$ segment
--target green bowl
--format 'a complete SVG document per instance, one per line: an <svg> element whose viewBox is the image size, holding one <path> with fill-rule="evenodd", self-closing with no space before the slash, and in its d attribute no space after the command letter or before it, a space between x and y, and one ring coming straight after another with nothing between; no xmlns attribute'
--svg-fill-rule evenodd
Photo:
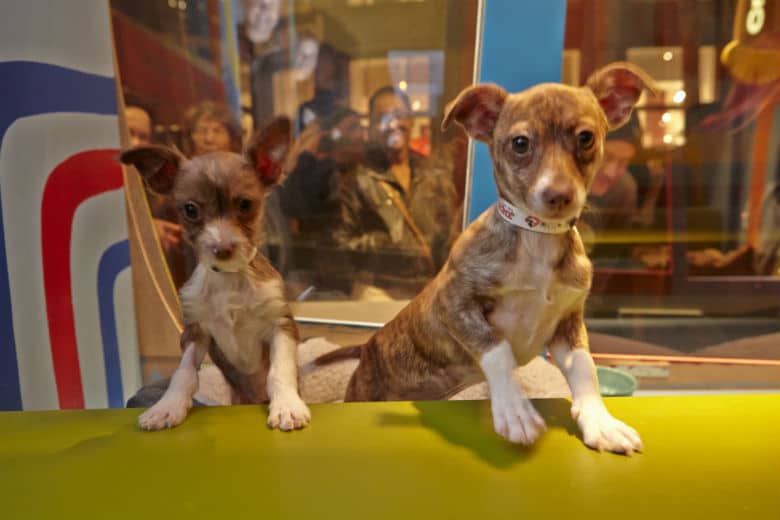
<svg viewBox="0 0 780 520"><path fill-rule="evenodd" d="M631 396L636 389L638 385L636 380L633 375L625 371L617 369L601 366L597 366L597 373L599 384L599 389L602 396Z"/></svg>

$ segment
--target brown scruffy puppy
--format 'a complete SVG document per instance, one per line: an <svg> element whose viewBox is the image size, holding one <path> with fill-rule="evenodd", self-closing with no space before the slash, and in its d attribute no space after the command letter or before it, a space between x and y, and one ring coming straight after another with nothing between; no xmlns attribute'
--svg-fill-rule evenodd
<svg viewBox="0 0 780 520"><path fill-rule="evenodd" d="M261 242L264 198L268 190L280 182L283 160L289 146L290 125L287 119L278 119L259 133L244 155L221 152L204 155L188 160L173 149L155 146L138 147L125 152L119 157L124 164L133 164L155 192L172 196L179 211L185 239L194 246L198 260L197 268L180 292L185 324L181 340L183 356L164 396L138 418L142 429L155 430L177 426L185 419L198 385L197 371L207 352L233 388L235 402L252 403L269 402L269 427L290 430L304 426L310 421L310 411L298 395L297 372L298 331L285 297L282 277L256 249Z"/></svg>
<svg viewBox="0 0 780 520"><path fill-rule="evenodd" d="M546 83L512 95L497 85L486 84L469 87L449 106L442 127L456 121L472 138L488 143L500 200L466 229L454 246L446 264L433 281L404 309L363 347L343 350L321 357L319 364L359 354L360 362L347 388L346 401L424 399L444 398L484 375L488 382L495 430L511 441L530 445L546 427L544 422L512 377L513 368L528 361L548 347L567 380L573 396L572 414L583 432L584 442L591 447L629 454L643 447L636 431L610 415L601 399L583 318L583 308L591 283L592 267L575 226L586 199L587 192L602 158L606 133L626 123L641 93L652 82L643 71L627 63L614 63L594 73L582 88Z"/></svg>

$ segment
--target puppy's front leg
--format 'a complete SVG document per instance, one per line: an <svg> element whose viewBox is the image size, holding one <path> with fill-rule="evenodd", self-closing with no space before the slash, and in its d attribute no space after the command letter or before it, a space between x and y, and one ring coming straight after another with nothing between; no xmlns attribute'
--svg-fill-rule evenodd
<svg viewBox="0 0 780 520"><path fill-rule="evenodd" d="M174 427L182 423L192 405L192 398L198 387L198 378L197 371L207 352L207 343L211 339L202 334L197 324L191 324L186 327L182 335L182 344L184 351L181 361L172 377L168 388L160 400L138 417L138 422L140 427L145 430L157 430Z"/></svg>
<svg viewBox="0 0 780 520"><path fill-rule="evenodd" d="M550 348L553 358L565 377L571 389L573 400L571 412L580 427L586 445L597 450L605 449L609 451L628 454L642 450L642 442L636 430L616 419L608 412L599 392L596 368L588 349L587 336L581 311L564 319L559 326Z"/></svg>
<svg viewBox="0 0 780 520"><path fill-rule="evenodd" d="M477 359L488 383L494 427L497 433L513 443L532 444L546 427L544 422L518 384L514 381L512 374L517 365L512 349L508 342L499 338L492 326L486 319L480 306L476 300L468 296L469 291L454 283L441 289L437 302L441 310L441 320L453 337Z"/></svg>
<svg viewBox="0 0 780 520"><path fill-rule="evenodd" d="M270 366L267 384L267 389L270 400L268 423L269 427L287 431L304 427L310 420L310 411L298 394L297 369L297 341L281 326L271 342L270 355Z"/></svg>
<svg viewBox="0 0 780 520"><path fill-rule="evenodd" d="M480 365L486 377L489 389L495 431L512 442L528 445L534 442L537 438L546 428L545 422L535 409L518 384L514 381L512 374L517 365L511 347L507 341L503 340L483 355L480 360Z"/></svg>

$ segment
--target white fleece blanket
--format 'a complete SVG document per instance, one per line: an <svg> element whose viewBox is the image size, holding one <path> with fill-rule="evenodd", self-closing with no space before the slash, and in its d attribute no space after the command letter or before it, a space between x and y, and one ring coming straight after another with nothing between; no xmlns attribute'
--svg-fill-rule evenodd
<svg viewBox="0 0 780 520"><path fill-rule="evenodd" d="M341 347L322 338L311 338L299 346L299 364L300 392L304 402L313 403L342 402L350 376L357 366L358 360L348 360L317 367L313 362L316 357ZM570 397L570 392L565 380L559 370L554 365L537 356L526 365L515 370L514 376L530 398L540 398ZM195 398L202 402L217 405L230 403L230 390L220 371L214 365L206 365L199 372L199 389ZM468 387L451 398L455 400L476 400L488 398L487 385L483 382Z"/></svg>

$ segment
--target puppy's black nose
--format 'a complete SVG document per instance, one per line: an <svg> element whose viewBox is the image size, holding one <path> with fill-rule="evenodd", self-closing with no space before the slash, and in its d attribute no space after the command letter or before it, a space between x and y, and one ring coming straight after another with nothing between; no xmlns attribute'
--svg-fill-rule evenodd
<svg viewBox="0 0 780 520"><path fill-rule="evenodd" d="M212 253L214 254L215 258L222 261L228 260L233 256L234 246L224 246L222 247L216 247L212 249Z"/></svg>
<svg viewBox="0 0 780 520"><path fill-rule="evenodd" d="M548 189L543 192L542 196L545 203L550 207L554 209L562 209L568 206L573 200L573 190L566 190Z"/></svg>

